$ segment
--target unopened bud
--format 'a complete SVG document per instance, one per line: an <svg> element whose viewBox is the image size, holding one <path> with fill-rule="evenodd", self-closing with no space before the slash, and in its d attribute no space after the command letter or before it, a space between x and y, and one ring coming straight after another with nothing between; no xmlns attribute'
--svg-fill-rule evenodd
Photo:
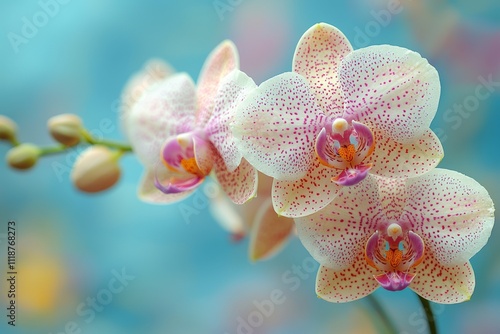
<svg viewBox="0 0 500 334"><path fill-rule="evenodd" d="M17 127L16 123L6 116L0 115L0 140L8 140L10 141L16 139Z"/></svg>
<svg viewBox="0 0 500 334"><path fill-rule="evenodd" d="M53 117L48 120L48 128L50 133L54 139L64 145L69 146L73 146L79 143L81 139L82 122L80 118L76 115L72 114L61 114Z"/></svg>
<svg viewBox="0 0 500 334"><path fill-rule="evenodd" d="M117 153L104 146L95 145L87 149L79 156L74 165L71 175L71 179L74 185L81 191L92 193L103 191L111 187L119 180L121 172L118 163L118 158Z"/></svg>
<svg viewBox="0 0 500 334"><path fill-rule="evenodd" d="M12 168L19 169L28 169L32 167L36 164L38 159L40 155L40 149L36 146L32 144L24 143L26 144L21 144L9 150L6 157L8 163Z"/></svg>

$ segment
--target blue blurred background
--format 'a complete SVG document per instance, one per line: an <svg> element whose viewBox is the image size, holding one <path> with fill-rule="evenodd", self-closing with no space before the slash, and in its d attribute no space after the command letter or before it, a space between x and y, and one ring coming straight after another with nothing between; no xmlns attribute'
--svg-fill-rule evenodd
<svg viewBox="0 0 500 334"><path fill-rule="evenodd" d="M240 50L242 69L259 82L290 69L294 48L301 35L314 23L326 22L341 28L356 49L372 44L394 44L418 51L439 70L443 93L433 128L442 140L446 155L440 166L460 171L476 179L487 188L497 204L500 200L498 125L500 121L500 86L479 88L489 96L479 100L476 91L486 80L500 81L500 2L492 0L420 1L377 0L335 1L246 0L164 1L73 0L1 1L0 6L0 112L18 122L21 141L48 144L52 142L45 127L47 118L62 113L77 113L95 135L123 141L117 114L121 90L130 76L152 57L164 59L176 69L196 77L207 54L223 39L232 39ZM318 299L314 294L315 272L294 273L294 268L311 269L308 255L296 238L276 257L261 263L250 263L247 256L248 240L237 243L211 217L202 193L183 202L197 210L186 220L178 205L154 206L140 202L135 195L142 168L133 155L122 159L123 174L120 183L109 191L91 196L77 192L69 180L70 168L80 150L61 155L43 159L32 171L20 172L8 169L5 163L0 164L0 262L4 273L6 221L16 220L18 232L18 312L16 328L6 325L6 286L2 279L0 333L30 333L143 334L155 333L202 334L264 333L281 334L310 333L377 333L369 303L364 300L338 306ZM457 305L435 305L439 327L446 333L500 333L500 231L495 227L489 244L472 260L478 285L471 301ZM379 290L375 293L402 333L426 333L424 315L412 291L393 293ZM241 323L254 317L259 303L270 298L274 290L281 290L285 301L251 328L241 329ZM120 272L128 276L120 293L109 294L109 285ZM93 315L80 312L96 297L107 302L99 305ZM23 31L27 21L39 24L37 29ZM9 148L0 142L0 155L4 156ZM50 15L39 14L45 9Z"/></svg>

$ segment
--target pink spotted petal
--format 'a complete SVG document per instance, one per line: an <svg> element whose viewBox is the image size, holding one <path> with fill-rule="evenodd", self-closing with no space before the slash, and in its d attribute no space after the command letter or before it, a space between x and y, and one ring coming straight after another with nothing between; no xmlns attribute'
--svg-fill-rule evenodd
<svg viewBox="0 0 500 334"><path fill-rule="evenodd" d="M338 175L331 180L341 186L352 186L357 184L365 179L369 172L372 166L370 165L360 164L354 167L356 168L351 168L344 170Z"/></svg>
<svg viewBox="0 0 500 334"><path fill-rule="evenodd" d="M424 298L437 303L448 304L452 304L467 301L471 298L475 287L475 281L473 269L469 262L447 267L442 265L434 258L432 254L426 254L422 263L416 269L416 275L409 287Z"/></svg>
<svg viewBox="0 0 500 334"><path fill-rule="evenodd" d="M262 173L280 180L295 180L304 176L307 172L315 156L314 149L315 138L322 128L325 117L318 105L306 79L300 75L289 72L274 77L261 84L257 89L253 90L237 109L231 128L238 148L246 159Z"/></svg>
<svg viewBox="0 0 500 334"><path fill-rule="evenodd" d="M382 206L382 210L384 214L387 218L395 221L399 220L402 214L403 214L403 210L406 205L407 196L406 189L406 179L400 178L399 179L374 176L378 181L379 189L379 199Z"/></svg>
<svg viewBox="0 0 500 334"><path fill-rule="evenodd" d="M395 141L391 138L386 136L380 131L374 131L376 147L374 151L364 162L372 164L371 173L385 177L398 178L403 178L412 177L424 174L436 167L444 156L444 152L439 139L431 130L427 130L421 137L416 138L413 143L403 144Z"/></svg>
<svg viewBox="0 0 500 334"><path fill-rule="evenodd" d="M322 265L319 270L316 281L316 292L319 297L330 302L340 303L353 301L364 297L370 294L380 286L373 276L377 272L372 267L368 266L361 252L355 258L353 264L345 269L338 271L328 268Z"/></svg>
<svg viewBox="0 0 500 334"><path fill-rule="evenodd" d="M305 32L299 41L295 51L293 62L293 71L302 75L310 82L311 88L315 93L318 103L326 114L337 117L341 116L343 112L343 94L338 79L338 68L341 60L352 51L352 47L343 33L336 28L325 23L320 23L315 25Z"/></svg>
<svg viewBox="0 0 500 334"><path fill-rule="evenodd" d="M251 260L256 261L268 259L277 254L284 246L293 232L294 224L292 219L277 215L273 208L271 199L269 198L259 208L251 228L249 254Z"/></svg>
<svg viewBox="0 0 500 334"><path fill-rule="evenodd" d="M214 109L216 96L218 89L223 78L232 71L239 68L239 56L235 45L231 41L227 40L218 45L209 55L206 60L201 71L198 79L197 88L198 105L196 117L196 122L197 126L202 127L207 123Z"/></svg>
<svg viewBox="0 0 500 334"><path fill-rule="evenodd" d="M485 245L490 235L494 222L494 205L486 189L469 177L454 171L442 169L437 169L420 177L407 180L406 190L408 195L407 204L404 210L409 213L407 218L411 221L413 231L422 237L427 248L431 250L437 260L444 265L454 265L461 264L467 261Z"/></svg>
<svg viewBox="0 0 500 334"><path fill-rule="evenodd" d="M284 181L274 180L272 194L274 210L280 215L293 218L298 217L302 217L316 212L327 206L336 196L341 187L330 180L337 175L338 170L326 167L320 164L316 158L307 174L303 178L293 181Z"/></svg>
<svg viewBox="0 0 500 334"><path fill-rule="evenodd" d="M228 171L222 158L219 154L214 157L215 161L215 176L224 191L235 204L243 204L256 195L258 182L258 173L247 161L243 159L237 169L232 172Z"/></svg>
<svg viewBox="0 0 500 334"><path fill-rule="evenodd" d="M299 218L295 218L297 233L304 246L317 262L334 270L342 270L351 266L356 257L360 252L364 253L367 239L376 229L379 221L378 190L376 179L369 177L354 187L344 187L330 204L323 209L311 215Z"/></svg>
<svg viewBox="0 0 500 334"><path fill-rule="evenodd" d="M160 153L166 139L174 135L192 130L194 123L195 103L196 105L194 83L188 75L183 73L176 74L164 80L142 96L142 97L133 107L128 118L126 119L129 139L134 152L142 163L143 165L151 167L157 164L160 158Z"/></svg>
<svg viewBox="0 0 500 334"><path fill-rule="evenodd" d="M143 95L154 87L154 85L170 76L174 74L175 70L168 64L158 59L151 59L144 65L143 69L131 77L122 91L121 101L120 120L124 132L127 136L128 130L128 126L126 121L132 108L135 104Z"/></svg>
<svg viewBox="0 0 500 334"><path fill-rule="evenodd" d="M155 175L163 182L168 181L173 174L164 168L155 172L153 169L147 170L141 179L138 191L138 196L142 201L153 204L168 204L177 202L185 198L190 195L193 191L187 191L180 193L170 194L166 194L160 191L155 185Z"/></svg>
<svg viewBox="0 0 500 334"><path fill-rule="evenodd" d="M353 51L342 60L339 71L340 81L345 97L344 102L345 118L354 119L367 125L371 128L382 130L389 137L399 142L406 143L413 141L415 137L423 135L428 129L437 110L440 93L440 84L437 70L417 53L403 48L386 45L379 45Z"/></svg>
<svg viewBox="0 0 500 334"><path fill-rule="evenodd" d="M232 134L229 130L229 125L233 118L235 109L251 91L257 87L251 78L244 73L238 70L234 70L221 81L220 88L217 93L214 110L205 128L208 137L223 158L228 170L233 171L237 168L241 161L242 155L237 148Z"/></svg>

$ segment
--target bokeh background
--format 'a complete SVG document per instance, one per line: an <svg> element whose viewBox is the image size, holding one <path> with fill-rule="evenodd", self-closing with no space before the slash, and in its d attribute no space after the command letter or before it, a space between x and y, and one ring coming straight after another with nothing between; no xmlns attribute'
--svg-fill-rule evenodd
<svg viewBox="0 0 500 334"><path fill-rule="evenodd" d="M121 91L130 76L152 57L160 58L196 79L206 55L226 37L234 41L240 52L242 69L259 82L290 69L294 48L301 35L313 24L325 21L341 29L357 49L372 44L394 44L418 51L439 70L442 86L442 98L432 127L442 140L446 155L440 166L456 170L475 178L488 189L495 203L500 203L499 152L500 96L500 3L494 0L416 1L383 0L317 1L279 0L212 0L184 1L60 0L48 20L43 23L20 44L12 42L12 33L22 36L25 20L32 21L50 0L1 1L0 7L0 112L19 123L21 141L51 144L45 121L53 115L70 112L80 115L93 134L123 141L118 118ZM76 191L68 176L79 149L43 160L32 170L25 172L11 171L4 162L0 164L0 253L3 276L5 272L6 222L15 219L18 231L18 311L16 328L6 325L6 289L2 277L0 333L35 333L138 334L214 334L376 333L378 325L366 300L340 305L330 304L314 296L314 277L308 255L296 238L279 254L266 262L252 263L247 259L248 240L237 242L211 217L206 196L201 192L182 203L195 211L187 219L180 205L152 206L137 200L136 188L143 169L133 155L122 159L123 176L119 184L107 192L90 196ZM475 293L469 302L457 305L434 305L439 327L443 333L500 333L500 229L495 226L489 243L473 260L477 281ZM379 290L375 293L402 333L426 333L425 319L415 295L409 291L394 293ZM115 274L123 271L130 277L125 286L104 305L97 306L94 316L77 314L77 309L97 296L110 297L105 291ZM274 290L281 290L285 299L255 328L237 330L258 309L254 304L270 298ZM479 88L488 78L499 85ZM4 156L9 146L0 143L0 156ZM484 98L477 97L477 90L490 93ZM310 269L299 274L294 268ZM387 11L398 7L397 14Z"/></svg>

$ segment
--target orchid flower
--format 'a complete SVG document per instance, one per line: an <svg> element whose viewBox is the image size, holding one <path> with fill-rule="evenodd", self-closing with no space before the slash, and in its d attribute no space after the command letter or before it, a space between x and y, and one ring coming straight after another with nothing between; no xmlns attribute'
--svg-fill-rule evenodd
<svg viewBox="0 0 500 334"><path fill-rule="evenodd" d="M301 38L297 46L293 61L293 72L281 74L263 83L238 106L234 120L230 125L238 147L248 161L261 172L274 178L273 193L273 205L277 213L289 217L297 217L309 215L328 205L343 186L352 186L363 180L369 173L394 178L405 178L423 174L434 168L443 157L443 149L439 140L429 127L437 109L441 85L436 70L418 54L403 48L385 45L368 47L354 51L345 36L335 27L322 23L311 27Z"/></svg>
<svg viewBox="0 0 500 334"><path fill-rule="evenodd" d="M257 183L257 172L238 152L228 128L232 110L256 85L251 79L238 69L238 55L235 47L230 41L224 41L208 57L201 72L197 87L188 75L184 73L170 74L163 79L161 77L147 87L142 95L127 111L124 121L127 134L134 152L146 168L146 172L141 182L138 196L143 200L154 203L168 203L182 199L194 191L212 171L224 190L235 203L241 204L254 196Z"/></svg>
<svg viewBox="0 0 500 334"><path fill-rule="evenodd" d="M235 205L222 191L218 191L215 196L211 196L210 207L210 211L218 223L231 234L233 240L238 241L247 236L249 237L249 258L253 261L259 261L269 259L280 252L294 233L294 223L292 219L281 216L277 216L273 208L271 199L272 179L264 174L259 173L258 180L257 196L243 205Z"/></svg>
<svg viewBox="0 0 500 334"><path fill-rule="evenodd" d="M304 246L321 265L317 276L316 291L321 298L333 302L348 302L364 297L380 286L391 291L399 291L408 287L424 298L439 303L457 303L471 299L475 284L473 270L469 261L488 241L494 222L494 205L486 190L474 180L457 172L441 169L436 169L424 175L408 179L393 179L371 176L354 186L342 191L328 206L311 216L295 219L298 234Z"/></svg>

